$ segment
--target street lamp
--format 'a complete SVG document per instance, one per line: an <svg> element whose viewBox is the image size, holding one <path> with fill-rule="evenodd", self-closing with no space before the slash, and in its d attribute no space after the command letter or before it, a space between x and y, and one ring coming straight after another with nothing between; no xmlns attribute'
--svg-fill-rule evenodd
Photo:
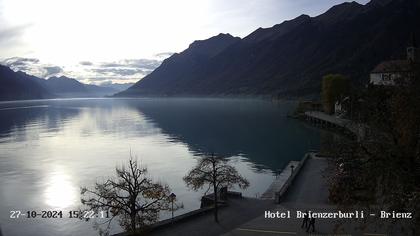
<svg viewBox="0 0 420 236"><path fill-rule="evenodd" d="M176 198L176 195L173 193L171 193L169 197L169 198L171 202L172 219L173 222L174 214L174 202Z"/></svg>

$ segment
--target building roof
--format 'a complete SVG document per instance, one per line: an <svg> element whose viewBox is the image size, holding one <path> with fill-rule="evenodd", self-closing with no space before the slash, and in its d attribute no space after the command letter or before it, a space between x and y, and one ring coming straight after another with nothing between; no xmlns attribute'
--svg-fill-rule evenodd
<svg viewBox="0 0 420 236"><path fill-rule="evenodd" d="M392 60L390 61L386 61L382 62L375 67L371 72L372 73L383 73L402 72L409 72L413 69L412 68L410 61L406 60Z"/></svg>

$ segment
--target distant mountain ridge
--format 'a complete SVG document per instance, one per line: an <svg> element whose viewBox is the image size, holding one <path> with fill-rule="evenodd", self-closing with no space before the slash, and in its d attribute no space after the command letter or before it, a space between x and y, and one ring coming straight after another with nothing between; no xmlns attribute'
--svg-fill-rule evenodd
<svg viewBox="0 0 420 236"><path fill-rule="evenodd" d="M122 91L127 89L133 85L135 84L133 83L113 83L107 82L109 83L104 83L100 84L100 87L111 88L117 91Z"/></svg>
<svg viewBox="0 0 420 236"><path fill-rule="evenodd" d="M116 88L110 87L114 84L110 84L106 86L99 86L87 84L84 84L74 79L63 76L59 77L51 77L48 79L42 79L35 76L32 76L20 71L16 72L6 66L0 65L0 101L11 100L37 99L56 98L66 98L89 97L100 97L109 96L121 90L117 88L125 86L121 84L115 84Z"/></svg>
<svg viewBox="0 0 420 236"><path fill-rule="evenodd" d="M60 77L50 77L49 79L45 80L44 85L52 92L57 95L61 97L101 97L113 94L119 91L113 88L95 86L97 85L84 84L74 79L63 76Z"/></svg>
<svg viewBox="0 0 420 236"><path fill-rule="evenodd" d="M37 99L53 98L55 95L53 94L35 80L40 79L33 76L28 75L22 72L15 72L9 68L5 66L0 65L0 101L9 100Z"/></svg>
<svg viewBox="0 0 420 236"><path fill-rule="evenodd" d="M194 42L184 51L168 58L154 71L128 89L115 96L203 96L238 95L264 95L284 97L319 96L321 77L329 73L341 73L350 77L356 86L361 86L367 81L370 70L381 61L393 58L404 58L405 51L411 32L420 35L420 1L412 0L373 0L365 6L352 1L334 6L324 13L315 17L304 15L266 29L259 28L243 39L236 38L228 34L223 34L204 40Z"/></svg>

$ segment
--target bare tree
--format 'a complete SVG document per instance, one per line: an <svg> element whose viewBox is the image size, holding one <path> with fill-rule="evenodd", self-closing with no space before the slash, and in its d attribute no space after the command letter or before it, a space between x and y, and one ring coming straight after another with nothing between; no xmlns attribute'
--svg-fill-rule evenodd
<svg viewBox="0 0 420 236"><path fill-rule="evenodd" d="M379 205L383 209L411 212L415 215L414 226L404 227L404 230L412 230L412 235L420 235L420 120L420 64L412 64L412 72L398 78L393 86L372 87L363 96L364 103L362 112L363 122L369 127L369 131L365 138L360 140L351 140L338 145L337 155L339 159L336 166L337 172L331 179L330 194L330 200L341 205L365 205L372 206Z"/></svg>
<svg viewBox="0 0 420 236"><path fill-rule="evenodd" d="M81 192L82 196L81 202L91 210L96 212L101 211L109 211L112 217L107 220L108 225L107 229L109 229L110 223L115 217L119 217L119 223L126 231L135 232L143 227L154 223L158 220L160 211L170 209L170 191L169 186L161 183L155 182L147 175L147 168L141 167L136 159L135 161L131 156L127 167L125 166L115 168L117 178L109 179L102 183L96 183L93 189L83 187Z"/></svg>
<svg viewBox="0 0 420 236"><path fill-rule="evenodd" d="M217 205L218 197L218 187L231 187L237 185L243 189L247 188L249 184L248 180L241 176L236 169L228 164L226 159L216 157L212 154L213 155L202 158L194 168L183 178L187 185L189 187L196 191L202 188L207 185L209 189L213 186L215 208L214 213L214 218L217 223L218 221L218 203Z"/></svg>

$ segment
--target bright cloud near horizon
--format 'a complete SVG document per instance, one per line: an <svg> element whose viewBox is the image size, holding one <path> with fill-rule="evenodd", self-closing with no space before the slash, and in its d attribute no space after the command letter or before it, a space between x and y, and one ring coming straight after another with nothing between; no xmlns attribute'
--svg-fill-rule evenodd
<svg viewBox="0 0 420 236"><path fill-rule="evenodd" d="M229 33L235 36L244 37L259 27L266 28L304 14L315 16L321 14L334 5L344 2L344 0L198 0L38 0L0 0L0 62L16 70L20 70L43 78L55 75L67 75L88 83L116 82L120 83L137 81L149 73L173 52L181 52L195 40L205 39L221 33ZM362 5L369 0L358 0Z"/></svg>

